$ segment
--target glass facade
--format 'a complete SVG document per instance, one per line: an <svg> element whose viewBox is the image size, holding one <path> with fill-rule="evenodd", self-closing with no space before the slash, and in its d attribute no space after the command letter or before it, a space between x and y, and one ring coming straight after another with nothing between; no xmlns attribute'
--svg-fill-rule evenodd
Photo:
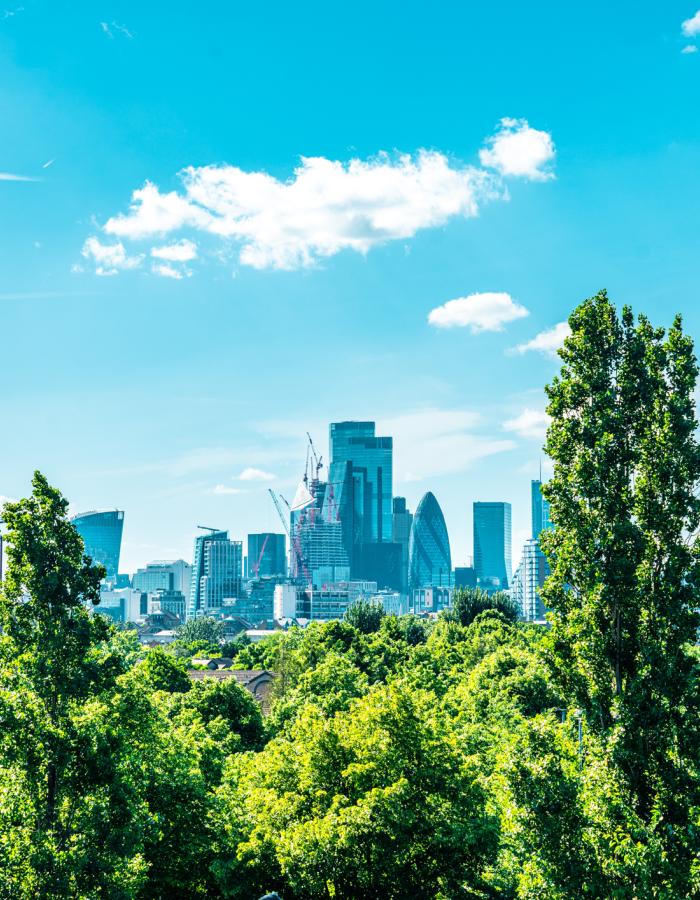
<svg viewBox="0 0 700 900"><path fill-rule="evenodd" d="M505 590L509 588L512 577L511 525L511 504L504 502L475 502L473 508L474 565L479 586L490 591Z"/></svg>
<svg viewBox="0 0 700 900"><path fill-rule="evenodd" d="M286 535L276 533L259 533L257 534L248 534L247 541L248 577L253 578L272 576L285 576L287 571L286 558Z"/></svg>
<svg viewBox="0 0 700 900"><path fill-rule="evenodd" d="M148 593L160 590L167 591L178 591L187 596L190 590L192 566L183 560L170 561L164 560L151 562L144 568L138 569L132 579L133 587Z"/></svg>
<svg viewBox="0 0 700 900"><path fill-rule="evenodd" d="M237 598L241 596L242 573L242 542L229 540L228 532L221 531L198 536L195 540L191 587L187 611L187 618L210 615L220 610L225 599Z"/></svg>
<svg viewBox="0 0 700 900"><path fill-rule="evenodd" d="M116 579L118 572L123 526L124 512L119 510L110 510L106 511L92 511L71 516L71 521L83 540L85 555L89 556L93 561L103 565L108 579Z"/></svg>
<svg viewBox="0 0 700 900"><path fill-rule="evenodd" d="M408 572L409 542L413 519L412 513L407 509L406 500L402 497L394 497L393 502L393 534L395 543L399 544L401 548L401 568L400 583L397 588L405 594L408 589Z"/></svg>
<svg viewBox="0 0 700 900"><path fill-rule="evenodd" d="M418 506L414 517L409 540L409 584L412 591L429 587L450 587L452 576L451 556L448 533L442 511L434 495L429 491L423 497Z"/></svg>
<svg viewBox="0 0 700 900"><path fill-rule="evenodd" d="M342 473L344 481L346 473L342 470L343 464L350 463L353 483L353 512L358 524L363 543L376 542L389 542L393 541L392 502L393 468L393 438L375 436L375 422L341 422L330 424L330 446L331 466L335 467L336 474Z"/></svg>
<svg viewBox="0 0 700 900"><path fill-rule="evenodd" d="M538 540L542 531L551 528L551 524L549 510L549 502L542 496L542 484L541 480L531 480L531 504L532 538Z"/></svg>

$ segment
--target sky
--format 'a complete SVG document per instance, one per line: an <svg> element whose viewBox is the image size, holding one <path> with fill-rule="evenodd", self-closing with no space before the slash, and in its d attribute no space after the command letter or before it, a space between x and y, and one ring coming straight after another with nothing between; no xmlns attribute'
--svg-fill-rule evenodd
<svg viewBox="0 0 700 900"><path fill-rule="evenodd" d="M292 494L304 468L307 430L325 458L330 421L370 419L394 439L394 489L414 510L424 491L433 490L445 514L455 566L470 558L473 500L512 502L514 562L529 531L529 481L538 475L546 416L543 386L557 373L556 353L573 307L600 289L664 325L680 310L690 334L700 339L698 292L700 181L700 12L696 3L563 3L379 2L289 4L85 2L66 4L22 0L0 11L0 497L24 497L37 468L64 492L75 511L114 507L126 510L121 570L129 572L155 558L190 557L197 524L229 529L232 537L281 527L266 489Z"/></svg>

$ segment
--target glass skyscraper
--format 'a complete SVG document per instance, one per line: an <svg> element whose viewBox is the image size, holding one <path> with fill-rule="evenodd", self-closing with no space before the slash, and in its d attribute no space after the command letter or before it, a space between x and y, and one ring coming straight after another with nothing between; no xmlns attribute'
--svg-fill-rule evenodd
<svg viewBox="0 0 700 900"><path fill-rule="evenodd" d="M473 510L474 566L479 586L490 591L509 589L512 577L511 523L511 504L506 502L474 502Z"/></svg>
<svg viewBox="0 0 700 900"><path fill-rule="evenodd" d="M230 540L227 531L216 531L199 536L195 540L192 580L187 610L187 620L201 615L206 616L216 612L222 607L224 599L238 598L241 594L242 572L242 542Z"/></svg>
<svg viewBox="0 0 700 900"><path fill-rule="evenodd" d="M248 534L247 543L248 577L253 578L269 576L283 576L287 574L286 553L286 535L277 533L258 533Z"/></svg>
<svg viewBox="0 0 700 900"><path fill-rule="evenodd" d="M434 495L429 491L421 499L413 519L409 542L409 585L411 590L430 587L450 587L452 578L451 554L447 529L442 511Z"/></svg>
<svg viewBox="0 0 700 900"><path fill-rule="evenodd" d="M538 540L542 531L551 528L549 509L549 502L542 496L542 483L540 479L531 480L531 506L532 538Z"/></svg>
<svg viewBox="0 0 700 900"><path fill-rule="evenodd" d="M408 565L410 536L413 520L413 514L407 509L406 500L402 497L394 497L393 502L393 530L394 542L401 546L401 582L398 588L402 593L406 593L408 586Z"/></svg>
<svg viewBox="0 0 700 900"><path fill-rule="evenodd" d="M89 556L94 562L102 564L106 571L106 579L116 579L118 573L123 526L124 512L119 510L109 510L105 511L90 511L72 516L71 521L83 540L85 555Z"/></svg>
<svg viewBox="0 0 700 900"><path fill-rule="evenodd" d="M345 464L351 463L351 476L354 482L353 499L353 511L364 543L378 542L391 542L393 538L392 509L393 459L393 438L375 436L375 422L341 422L330 424L330 448L331 464L339 474L345 475Z"/></svg>
<svg viewBox="0 0 700 900"><path fill-rule="evenodd" d="M376 581L380 588L401 588L402 553L400 545L394 543L392 495L393 471L393 438L375 435L375 422L351 422L331 423L329 441L331 458L326 506L332 504L332 510L328 515L329 520L334 517L340 522L344 543L350 563L353 578Z"/></svg>

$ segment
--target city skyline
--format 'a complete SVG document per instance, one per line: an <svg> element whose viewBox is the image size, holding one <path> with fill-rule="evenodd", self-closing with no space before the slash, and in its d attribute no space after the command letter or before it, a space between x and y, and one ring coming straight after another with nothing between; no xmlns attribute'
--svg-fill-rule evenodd
<svg viewBox="0 0 700 900"><path fill-rule="evenodd" d="M464 566L471 554L474 501L511 502L513 566L530 531L530 483L539 472L546 415L543 387L558 371L554 354L573 306L605 286L616 304L631 302L662 323L678 308L692 337L700 337L700 312L695 297L700 124L694 115L700 59L687 5L589 4L583 12L547 2L532 10L512 2L496 9L445 3L419 22L391 5L358 4L350 22L323 6L220 9L215 17L193 15L188 5L74 3L67 11L29 0L0 18L0 96L7 139L0 151L2 389L0 497L25 497L36 467L64 492L75 510L118 508L126 511L121 565L131 572L153 559L190 557L197 524L211 525L238 537L278 529L267 487L292 496L303 467L307 430L327 461L329 421L376 421L378 434L394 437L394 491L414 511L425 492L434 492L446 519L454 566ZM591 67L591 48L608 64Z"/></svg>

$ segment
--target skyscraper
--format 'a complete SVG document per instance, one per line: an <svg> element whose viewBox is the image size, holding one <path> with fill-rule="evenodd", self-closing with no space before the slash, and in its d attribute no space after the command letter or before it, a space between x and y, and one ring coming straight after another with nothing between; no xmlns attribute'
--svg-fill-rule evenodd
<svg viewBox="0 0 700 900"><path fill-rule="evenodd" d="M197 537L195 541L192 577L187 613L187 620L200 615L210 615L216 612L222 607L224 599L236 598L241 594L242 571L242 542L230 540L227 531L215 531Z"/></svg>
<svg viewBox="0 0 700 900"><path fill-rule="evenodd" d="M541 532L550 528L551 526L549 511L549 502L542 496L542 482L538 479L531 480L531 508L532 538L538 540Z"/></svg>
<svg viewBox="0 0 700 900"><path fill-rule="evenodd" d="M530 539L525 542L520 562L512 581L511 595L519 607L522 617L528 621L543 621L546 610L540 597L540 590L549 572L547 561L536 539Z"/></svg>
<svg viewBox="0 0 700 900"><path fill-rule="evenodd" d="M414 517L409 540L409 586L412 591L422 588L433 587L450 587L452 579L451 557L448 533L442 511L434 495L430 491L423 496L418 506Z"/></svg>
<svg viewBox="0 0 700 900"><path fill-rule="evenodd" d="M255 533L247 536L248 577L253 578L268 576L285 576L287 571L286 558L286 535L277 533Z"/></svg>
<svg viewBox="0 0 700 900"><path fill-rule="evenodd" d="M393 438L376 436L374 422L349 422L330 423L329 499L335 506L350 564L353 578L378 581L380 588L398 587L401 577L401 548L394 543L392 497L393 465Z"/></svg>
<svg viewBox="0 0 700 900"><path fill-rule="evenodd" d="M71 521L83 540L86 555L90 557L94 562L102 564L106 571L106 579L115 579L118 573L121 543L123 529L124 511L116 510L90 511L72 516Z"/></svg>
<svg viewBox="0 0 700 900"><path fill-rule="evenodd" d="M505 590L509 588L512 576L511 535L511 504L506 502L474 502L473 510L474 565L479 586L490 591Z"/></svg>
<svg viewBox="0 0 700 900"><path fill-rule="evenodd" d="M401 582L398 588L402 593L406 593L408 589L408 567L410 535L413 521L413 514L407 509L406 500L402 497L394 497L393 502L393 528L394 542L401 546Z"/></svg>

